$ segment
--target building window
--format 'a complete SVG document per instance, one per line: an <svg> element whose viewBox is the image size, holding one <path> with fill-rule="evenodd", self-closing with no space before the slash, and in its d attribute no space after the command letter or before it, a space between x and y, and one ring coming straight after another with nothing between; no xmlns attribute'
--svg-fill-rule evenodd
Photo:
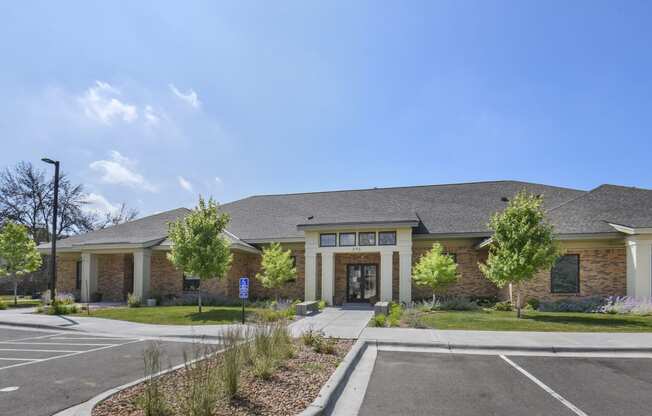
<svg viewBox="0 0 652 416"><path fill-rule="evenodd" d="M320 238L319 243L320 247L335 247L337 244L337 235L334 233L329 233L327 234L320 234Z"/></svg>
<svg viewBox="0 0 652 416"><path fill-rule="evenodd" d="M390 232L379 232L378 235L378 241L379 245L396 245L396 234L395 230Z"/></svg>
<svg viewBox="0 0 652 416"><path fill-rule="evenodd" d="M342 246L355 246L356 242L356 234L354 233L340 233L339 236L339 245Z"/></svg>
<svg viewBox="0 0 652 416"><path fill-rule="evenodd" d="M186 292L194 292L199 290L200 284L200 279L199 277L183 275L183 291Z"/></svg>
<svg viewBox="0 0 652 416"><path fill-rule="evenodd" d="M374 232L362 232L358 233L358 244L361 246L375 246L376 244L376 233Z"/></svg>
<svg viewBox="0 0 652 416"><path fill-rule="evenodd" d="M77 290L81 290L82 282L82 261L77 261L76 264L76 278L75 289Z"/></svg>
<svg viewBox="0 0 652 416"><path fill-rule="evenodd" d="M571 255L565 255L558 258L551 271L551 293L579 293L579 272L580 262L579 255L575 254Z"/></svg>

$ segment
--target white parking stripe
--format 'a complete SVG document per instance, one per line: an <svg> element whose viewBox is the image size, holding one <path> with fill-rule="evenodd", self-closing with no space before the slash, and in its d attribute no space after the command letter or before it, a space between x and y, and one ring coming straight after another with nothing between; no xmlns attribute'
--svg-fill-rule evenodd
<svg viewBox="0 0 652 416"><path fill-rule="evenodd" d="M0 342L0 345L8 344L13 345L56 345L77 346L112 346L120 344L97 343L70 343L48 342L13 342L7 341L9 342Z"/></svg>
<svg viewBox="0 0 652 416"><path fill-rule="evenodd" d="M51 334L39 336L29 337L16 339L8 340L13 342L30 340L35 339L41 339L59 336L61 334L57 333L55 334Z"/></svg>
<svg viewBox="0 0 652 416"><path fill-rule="evenodd" d="M0 357L0 360L13 361L37 361L40 359L34 359L16 358L6 358Z"/></svg>
<svg viewBox="0 0 652 416"><path fill-rule="evenodd" d="M59 350L39 349L16 349L0 348L0 351L15 351L36 352L49 352L62 353L60 352L66 353L79 352L83 352L86 350Z"/></svg>
<svg viewBox="0 0 652 416"><path fill-rule="evenodd" d="M501 358L521 373L527 377L541 388L563 404L578 416L588 416L587 414L578 408L573 404L557 393L551 388L545 384L533 375L512 361L504 355L500 355Z"/></svg>
<svg viewBox="0 0 652 416"><path fill-rule="evenodd" d="M66 354L38 360L40 361L27 362L10 365L4 367L0 367L0 371L1 370L23 366L38 363L44 362L56 359L65 358L87 353L92 352L98 351L110 348L129 344L143 341L141 338L136 340L132 341L121 344L111 344L88 350L80 351L76 351Z"/></svg>

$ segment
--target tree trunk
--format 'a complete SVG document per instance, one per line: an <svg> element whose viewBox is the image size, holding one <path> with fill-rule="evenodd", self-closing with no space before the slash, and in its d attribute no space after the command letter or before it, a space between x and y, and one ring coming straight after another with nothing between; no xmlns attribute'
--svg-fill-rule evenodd
<svg viewBox="0 0 652 416"><path fill-rule="evenodd" d="M202 313L202 305L201 292L199 289L198 294L198 312L201 313Z"/></svg>
<svg viewBox="0 0 652 416"><path fill-rule="evenodd" d="M16 306L18 305L17 300L17 286L18 282L15 273L13 277L14 287L14 306Z"/></svg>
<svg viewBox="0 0 652 416"><path fill-rule="evenodd" d="M434 291L433 292L432 305L434 308L436 300L436 295Z"/></svg>
<svg viewBox="0 0 652 416"><path fill-rule="evenodd" d="M516 289L516 306L517 318L520 319L521 317L521 288L520 283L518 283Z"/></svg>

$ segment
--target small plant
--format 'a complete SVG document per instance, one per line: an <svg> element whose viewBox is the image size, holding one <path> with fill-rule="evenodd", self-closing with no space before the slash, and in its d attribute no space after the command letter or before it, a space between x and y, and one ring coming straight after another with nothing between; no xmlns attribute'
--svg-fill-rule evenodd
<svg viewBox="0 0 652 416"><path fill-rule="evenodd" d="M65 315L78 313L79 310L76 304L69 304L63 303L58 300L54 300L45 310L47 314L52 315Z"/></svg>
<svg viewBox="0 0 652 416"><path fill-rule="evenodd" d="M403 309L400 304L394 303L393 303L390 308L390 313L388 318L388 322L390 327L396 327L400 326L400 323L401 317L403 313Z"/></svg>
<svg viewBox="0 0 652 416"><path fill-rule="evenodd" d="M5 302L1 299L0 300L0 310L4 310L7 309L7 306Z"/></svg>
<svg viewBox="0 0 652 416"><path fill-rule="evenodd" d="M541 302L537 299L535 298L531 298L526 301L526 309L535 311L539 309L540 303Z"/></svg>
<svg viewBox="0 0 652 416"><path fill-rule="evenodd" d="M449 297L449 298L437 300L431 309L436 310L443 310L464 311L468 311L477 310L480 308L476 302L465 297Z"/></svg>
<svg viewBox="0 0 652 416"><path fill-rule="evenodd" d="M238 328L230 328L225 332L223 340L225 349L223 354L220 372L221 377L224 388L225 395L229 399L233 398L236 394L239 386L239 381L243 358L240 350L241 332Z"/></svg>
<svg viewBox="0 0 652 416"><path fill-rule="evenodd" d="M613 314L624 314L647 315L652 315L652 299L639 299L632 297L618 297L614 296L606 299L605 304L597 310L599 312Z"/></svg>
<svg viewBox="0 0 652 416"><path fill-rule="evenodd" d="M415 328L424 328L428 327L424 323L422 318L423 312L415 308L407 308L403 313L403 319L406 324L410 327Z"/></svg>
<svg viewBox="0 0 652 416"><path fill-rule="evenodd" d="M301 339L302 343L306 346L313 346L316 338L321 335L320 334L320 333L312 329L308 329L308 330L303 332L301 335Z"/></svg>
<svg viewBox="0 0 652 416"><path fill-rule="evenodd" d="M314 339L313 350L318 353L323 354L335 354L335 339L331 338L327 338L321 335Z"/></svg>
<svg viewBox="0 0 652 416"><path fill-rule="evenodd" d="M323 299L318 302L318 308L320 311L327 307L327 302Z"/></svg>
<svg viewBox="0 0 652 416"><path fill-rule="evenodd" d="M544 312L583 312L588 313L601 312L604 308L605 305L609 303L608 299L600 297L587 297L589 298L575 299L561 299L550 302L541 302L538 310Z"/></svg>
<svg viewBox="0 0 652 416"><path fill-rule="evenodd" d="M274 350L274 354L278 360L287 359L294 357L295 353L294 346L292 342L292 338L288 330L287 326L283 323L274 325L272 332L272 341Z"/></svg>
<svg viewBox="0 0 652 416"><path fill-rule="evenodd" d="M129 293L127 297L127 299L128 307L133 308L140 307L141 305L141 299L133 293Z"/></svg>
<svg viewBox="0 0 652 416"><path fill-rule="evenodd" d="M384 314L377 314L372 318L371 322L372 326L377 327L385 327L386 325L386 315Z"/></svg>
<svg viewBox="0 0 652 416"><path fill-rule="evenodd" d="M509 301L503 301L501 302L497 302L494 306L495 311L500 311L509 312L513 310L512 303Z"/></svg>
<svg viewBox="0 0 652 416"><path fill-rule="evenodd" d="M144 350L145 384L144 392L137 402L138 406L143 410L145 416L168 416L171 412L165 400L157 375L161 370L160 349L158 343L153 343Z"/></svg>
<svg viewBox="0 0 652 416"><path fill-rule="evenodd" d="M277 360L273 338L273 327L269 324L263 324L256 328L253 340L254 349L253 358L253 372L256 377L264 379L270 379L276 368Z"/></svg>
<svg viewBox="0 0 652 416"><path fill-rule="evenodd" d="M203 358L213 353L213 348L206 344L193 344L193 349L189 352L184 350L184 354L185 369L182 373L183 380L181 384L182 388L178 390L179 397L178 400L180 413L184 415L195 416L211 416L220 397L221 380L219 368L215 364L213 360L207 360Z"/></svg>

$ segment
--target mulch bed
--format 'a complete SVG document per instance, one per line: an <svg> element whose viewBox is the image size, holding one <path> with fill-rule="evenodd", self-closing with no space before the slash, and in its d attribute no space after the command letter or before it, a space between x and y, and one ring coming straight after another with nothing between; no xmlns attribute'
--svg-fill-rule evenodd
<svg viewBox="0 0 652 416"><path fill-rule="evenodd" d="M269 380L263 380L255 377L248 368L243 370L237 395L233 400L220 399L214 412L215 416L230 415L294 415L304 410L317 396L320 390L354 343L350 340L337 340L335 354L319 354L297 341L295 357L287 360L277 369ZM141 416L145 413L136 404L137 399L143 393L144 385L140 384L120 392L97 405L92 412L92 416ZM180 411L175 405L175 398L182 383L181 373L183 369L161 376L162 387L166 398L176 415L181 415ZM213 359L219 360L219 356Z"/></svg>

